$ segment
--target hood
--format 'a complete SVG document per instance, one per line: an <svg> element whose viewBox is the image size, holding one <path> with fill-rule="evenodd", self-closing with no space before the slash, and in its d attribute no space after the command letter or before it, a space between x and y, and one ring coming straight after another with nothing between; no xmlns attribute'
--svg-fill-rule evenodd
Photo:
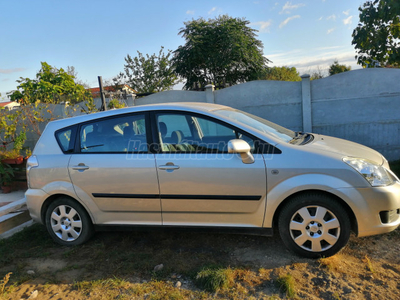
<svg viewBox="0 0 400 300"><path fill-rule="evenodd" d="M332 153L345 157L345 156L362 158L367 159L381 165L384 163L384 159L382 155L378 152L370 148L357 143L346 140L328 136L322 135L314 134L314 141L309 144L305 145L305 147L310 148L314 150Z"/></svg>

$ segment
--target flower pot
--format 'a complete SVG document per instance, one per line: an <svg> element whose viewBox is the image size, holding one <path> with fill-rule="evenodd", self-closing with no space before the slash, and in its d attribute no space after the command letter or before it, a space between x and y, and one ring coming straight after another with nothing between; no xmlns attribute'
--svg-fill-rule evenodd
<svg viewBox="0 0 400 300"><path fill-rule="evenodd" d="M10 193L12 189L11 190L11 186L1 186L2 192L5 194Z"/></svg>
<svg viewBox="0 0 400 300"><path fill-rule="evenodd" d="M14 158L3 159L0 161L4 164L11 164L9 165L13 164L16 165L14 164L19 164L23 163L24 159L23 160L23 156L18 156L20 157Z"/></svg>

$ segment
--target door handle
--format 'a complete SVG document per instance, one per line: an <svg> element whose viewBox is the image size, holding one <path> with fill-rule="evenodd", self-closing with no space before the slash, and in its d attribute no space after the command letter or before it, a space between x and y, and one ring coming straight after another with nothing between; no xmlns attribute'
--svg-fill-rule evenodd
<svg viewBox="0 0 400 300"><path fill-rule="evenodd" d="M89 166L84 165L86 164L81 163L76 166L73 166L72 169L74 170L83 171L89 169Z"/></svg>
<svg viewBox="0 0 400 300"><path fill-rule="evenodd" d="M160 165L159 168L161 170L176 170L180 168L179 166L172 164L168 164L164 165Z"/></svg>

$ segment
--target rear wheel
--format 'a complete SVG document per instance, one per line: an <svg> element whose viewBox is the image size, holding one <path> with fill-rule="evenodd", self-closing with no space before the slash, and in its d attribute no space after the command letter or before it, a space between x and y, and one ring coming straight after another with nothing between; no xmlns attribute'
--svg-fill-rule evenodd
<svg viewBox="0 0 400 300"><path fill-rule="evenodd" d="M46 226L49 233L53 240L62 245L70 246L82 244L88 240L93 235L93 226L87 213L83 207L72 199L65 197L61 197L52 202L49 206L46 212Z"/></svg>
<svg viewBox="0 0 400 300"><path fill-rule="evenodd" d="M299 255L310 258L327 257L335 254L346 245L350 236L350 222L349 217L345 209L334 199L326 195L308 193L298 196L290 200L281 211L279 218L279 229L281 237L286 247Z"/></svg>

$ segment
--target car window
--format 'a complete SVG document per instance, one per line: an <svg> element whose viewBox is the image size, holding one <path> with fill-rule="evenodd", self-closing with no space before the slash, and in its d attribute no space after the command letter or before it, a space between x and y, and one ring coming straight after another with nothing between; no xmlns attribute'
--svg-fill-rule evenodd
<svg viewBox="0 0 400 300"><path fill-rule="evenodd" d="M290 141L296 136L295 132L269 121L242 111L233 109L220 109L213 112L218 114L249 126L263 133L266 133L286 142Z"/></svg>
<svg viewBox="0 0 400 300"><path fill-rule="evenodd" d="M208 153L222 152L223 153L228 151L228 142L233 139L242 139L249 143L253 151L254 149L254 140L228 126L223 125L220 123L207 118L203 118L196 115L184 114L169 114L157 114L156 118L157 124L158 134L161 146L162 152L185 152Z"/></svg>
<svg viewBox="0 0 400 300"><path fill-rule="evenodd" d="M145 117L142 113L139 115L132 115L106 119L97 120L93 122L87 123L81 126L80 133L80 149L82 153L88 152L91 153L102 153L106 152L117 153L147 152L148 149L146 136Z"/></svg>
<svg viewBox="0 0 400 300"><path fill-rule="evenodd" d="M73 141L74 140L72 137L73 129L71 128L65 128L67 129L62 129L56 132L56 137L59 144L63 152L69 152L73 151L73 146L74 148Z"/></svg>

